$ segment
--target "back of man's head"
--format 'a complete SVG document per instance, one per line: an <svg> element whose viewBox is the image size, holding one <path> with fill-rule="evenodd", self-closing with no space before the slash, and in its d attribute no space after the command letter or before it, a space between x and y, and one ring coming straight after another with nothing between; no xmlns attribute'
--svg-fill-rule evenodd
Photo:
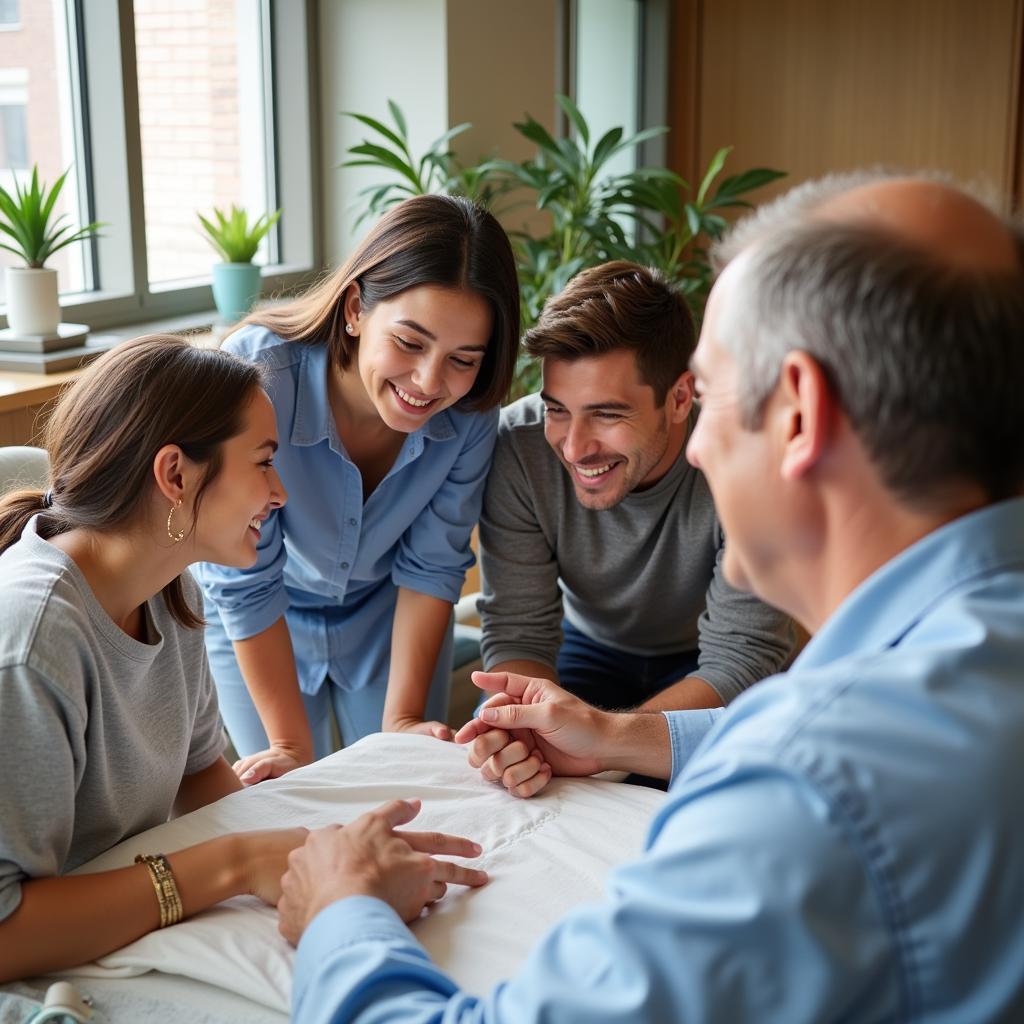
<svg viewBox="0 0 1024 1024"><path fill-rule="evenodd" d="M738 360L743 416L748 427L757 427L787 351L801 350L815 357L884 484L905 502L927 505L959 484L980 486L991 501L1022 492L1024 474L1024 234L1015 226L960 190L931 178L859 175L825 180L799 188L741 224L719 249L719 262L744 254L732 300L720 323L719 340Z"/></svg>
<svg viewBox="0 0 1024 1024"><path fill-rule="evenodd" d="M684 298L658 271L625 261L614 261L580 272L562 292L548 300L536 325L524 337L524 349L534 357L572 361L624 349L635 353L641 380L653 388L657 405L663 404L670 388L687 368L696 343L694 324Z"/></svg>

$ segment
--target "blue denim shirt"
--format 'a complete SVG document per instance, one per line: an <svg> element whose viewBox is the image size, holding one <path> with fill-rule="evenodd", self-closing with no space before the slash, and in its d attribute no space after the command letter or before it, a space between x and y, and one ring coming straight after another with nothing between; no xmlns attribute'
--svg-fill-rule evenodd
<svg viewBox="0 0 1024 1024"><path fill-rule="evenodd" d="M728 708L676 775L640 859L612 873L605 904L573 910L543 938L516 976L481 999L462 992L436 967L387 905L361 896L339 901L317 915L300 943L293 994L294 1021L603 1022L607 1021L856 1022L905 1020L968 1023L1024 1020L1024 828L1019 787L1024 776L1024 500L1013 500L975 512L928 535L863 582L807 647L790 672L752 687Z"/></svg>
<svg viewBox="0 0 1024 1024"><path fill-rule="evenodd" d="M392 468L364 504L361 475L339 439L327 398L328 352L325 346L286 342L264 328L248 326L231 336L224 348L266 365L281 445L273 461L289 496L285 507L272 513L263 527L256 564L246 571L205 563L197 567L197 577L232 641L257 635L286 613L302 691L316 693L327 675L343 689L360 689L386 672L397 587L403 587L453 602L457 601L466 571L474 562L468 539L479 516L484 484L496 436L498 409L481 414L445 409L407 437Z"/></svg>

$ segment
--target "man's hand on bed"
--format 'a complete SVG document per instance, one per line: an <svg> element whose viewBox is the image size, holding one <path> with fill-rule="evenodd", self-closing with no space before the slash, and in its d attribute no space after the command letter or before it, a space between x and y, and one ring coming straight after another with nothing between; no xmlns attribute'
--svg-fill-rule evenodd
<svg viewBox="0 0 1024 1024"><path fill-rule="evenodd" d="M469 763L490 781L500 781L515 797L530 797L541 791L553 776L589 776L605 768L600 759L610 716L575 697L550 680L507 673L474 672L472 678L477 687L495 693L482 708L477 718L464 725L455 736L456 742L469 744Z"/></svg>
<svg viewBox="0 0 1024 1024"><path fill-rule="evenodd" d="M281 745L275 745L267 749L240 759L233 764L232 768L244 786L254 785L267 779L276 778L311 762L310 757L295 749Z"/></svg>
<svg viewBox="0 0 1024 1024"><path fill-rule="evenodd" d="M448 884L481 886L488 880L485 872L437 859L435 855L478 856L482 848L467 839L434 832L397 831L397 826L410 822L420 811L420 802L395 800L361 816L345 827L333 826L311 832L302 847L294 850L288 858L288 869L281 881L282 895L279 904L279 931L294 945L320 910L341 899L358 894L378 898L389 904L407 924L418 917L424 907L444 897Z"/></svg>

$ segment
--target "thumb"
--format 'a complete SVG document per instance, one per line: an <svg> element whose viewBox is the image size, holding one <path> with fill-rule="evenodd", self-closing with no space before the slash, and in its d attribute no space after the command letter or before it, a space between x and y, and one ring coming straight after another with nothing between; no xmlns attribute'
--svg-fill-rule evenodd
<svg viewBox="0 0 1024 1024"><path fill-rule="evenodd" d="M501 706L484 706L479 713L479 718L489 725L504 729L527 729L540 730L550 725L550 705L541 704L509 704Z"/></svg>

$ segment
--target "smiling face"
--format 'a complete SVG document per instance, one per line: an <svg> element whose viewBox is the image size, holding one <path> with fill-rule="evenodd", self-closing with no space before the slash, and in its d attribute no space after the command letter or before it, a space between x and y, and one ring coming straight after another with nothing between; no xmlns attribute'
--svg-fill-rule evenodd
<svg viewBox="0 0 1024 1024"><path fill-rule="evenodd" d="M625 348L597 356L568 360L544 359L542 397L545 403L545 437L571 477L577 499L585 507L596 510L612 508L631 492L654 484L671 468L684 443L692 395L690 372L684 373L661 405L656 403L654 389L640 379L635 354Z"/></svg>
<svg viewBox="0 0 1024 1024"><path fill-rule="evenodd" d="M488 301L471 291L431 286L418 286L378 303L368 313L361 311L354 287L346 302L346 319L357 339L356 370L365 396L359 404L372 407L390 429L408 434L420 427L432 416L462 399L475 384L492 329L493 315Z"/></svg>
<svg viewBox="0 0 1024 1024"><path fill-rule="evenodd" d="M272 464L273 455L278 446L275 416L270 400L262 389L258 389L244 411L242 431L222 444L220 472L203 493L193 535L197 559L245 569L255 563L262 525L272 510L285 505L287 494Z"/></svg>

